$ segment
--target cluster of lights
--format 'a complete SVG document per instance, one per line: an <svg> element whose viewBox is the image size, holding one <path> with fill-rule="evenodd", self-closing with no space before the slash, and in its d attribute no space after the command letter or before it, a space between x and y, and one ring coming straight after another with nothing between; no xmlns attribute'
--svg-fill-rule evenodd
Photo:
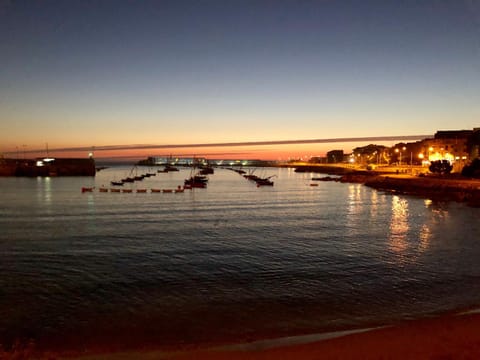
<svg viewBox="0 0 480 360"><path fill-rule="evenodd" d="M428 151L428 158L422 153L421 152L418 156L422 161L422 165L429 165L431 161L446 160L452 163L455 161L463 160L467 160L467 156L455 156L452 154L448 152L444 152L444 148L440 148L440 152L438 151L434 152L434 148L429 146Z"/></svg>
<svg viewBox="0 0 480 360"><path fill-rule="evenodd" d="M434 148L429 146L428 152L428 156L423 153L419 153L418 157L421 161L423 166L428 166L433 161L442 160L446 160L452 163L455 161L463 160L467 160L467 156L455 156L448 152L444 152L444 148L440 148L440 152L438 151L434 152ZM403 146L402 148L395 148L394 151L399 158L400 165L402 161L402 153L406 151L407 147ZM359 153L357 154L351 154L349 158L348 162L352 164L360 160L361 154ZM371 159L376 152L374 152L372 156L371 154L367 159Z"/></svg>
<svg viewBox="0 0 480 360"><path fill-rule="evenodd" d="M48 165L48 163L52 162L56 159L52 158L45 158L41 160L38 160L36 163L37 168L38 167L41 167L47 165Z"/></svg>

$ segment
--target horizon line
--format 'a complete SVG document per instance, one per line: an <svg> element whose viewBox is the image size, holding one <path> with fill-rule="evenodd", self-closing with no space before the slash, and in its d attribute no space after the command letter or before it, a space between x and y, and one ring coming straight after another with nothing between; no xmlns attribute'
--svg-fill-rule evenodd
<svg viewBox="0 0 480 360"><path fill-rule="evenodd" d="M256 146L279 145L309 144L322 143L354 142L373 141L415 140L429 138L434 135L405 135L401 136L387 136L365 137L335 138L314 139L294 140L253 141L249 142L231 142L209 143L179 144L143 144L121 145L90 146L74 147L54 148L48 149L48 151L55 152L105 151L128 150L162 149L185 148L219 147L240 146ZM46 151L45 149L37 149L33 150L23 150L22 153L34 153ZM6 154L16 154L19 150L2 153Z"/></svg>

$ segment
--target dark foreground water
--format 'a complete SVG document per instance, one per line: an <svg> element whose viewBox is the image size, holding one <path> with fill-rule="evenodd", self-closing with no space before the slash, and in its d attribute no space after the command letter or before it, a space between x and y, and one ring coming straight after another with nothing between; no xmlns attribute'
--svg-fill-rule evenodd
<svg viewBox="0 0 480 360"><path fill-rule="evenodd" d="M15 339L33 339L41 346L80 349L106 345L116 347L167 346L183 344L245 340L370 326L473 307L480 304L480 210L455 203L435 203L424 199L384 194L357 184L323 182L317 187L309 187L311 174L297 174L287 169L257 169L256 174L266 176L276 174L275 186L259 188L232 171L219 169L211 176L209 188L175 194L80 193L81 186L109 184L109 180L118 180L127 174L128 168L112 168L99 172L96 178L0 178L0 342L7 346ZM172 188L182 183L190 170L183 169L178 173L159 174L137 185L146 188Z"/></svg>

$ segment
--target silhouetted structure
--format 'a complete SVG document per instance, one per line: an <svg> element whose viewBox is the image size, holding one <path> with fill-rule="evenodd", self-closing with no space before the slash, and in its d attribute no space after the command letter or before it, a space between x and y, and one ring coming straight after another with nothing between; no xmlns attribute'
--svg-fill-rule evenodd
<svg viewBox="0 0 480 360"><path fill-rule="evenodd" d="M327 153L327 162L330 163L338 163L343 162L344 156L344 154L343 150L332 150L328 152Z"/></svg>
<svg viewBox="0 0 480 360"><path fill-rule="evenodd" d="M43 176L95 176L96 172L95 162L93 158L47 158L31 160L33 159L0 159L0 176L26 176L30 177Z"/></svg>

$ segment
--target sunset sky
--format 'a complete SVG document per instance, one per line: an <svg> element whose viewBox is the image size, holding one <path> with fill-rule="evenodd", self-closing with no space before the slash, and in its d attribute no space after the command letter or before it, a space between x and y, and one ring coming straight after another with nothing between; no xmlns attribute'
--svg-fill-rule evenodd
<svg viewBox="0 0 480 360"><path fill-rule="evenodd" d="M0 0L0 153L14 157L15 151L27 152L48 147L52 152L60 148L147 144L194 144L433 134L436 130L480 128L480 0L429 1L328 1L233 0L213 1L88 1L26 1ZM234 147L127 150L114 152L98 151L95 156L112 156L178 154L223 154L227 157L276 158L303 155L320 155L333 148L348 150L359 144L346 143Z"/></svg>

